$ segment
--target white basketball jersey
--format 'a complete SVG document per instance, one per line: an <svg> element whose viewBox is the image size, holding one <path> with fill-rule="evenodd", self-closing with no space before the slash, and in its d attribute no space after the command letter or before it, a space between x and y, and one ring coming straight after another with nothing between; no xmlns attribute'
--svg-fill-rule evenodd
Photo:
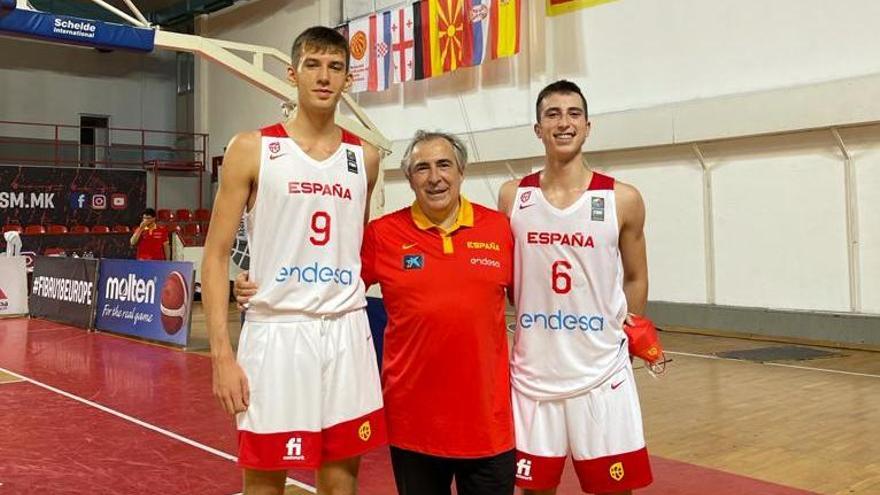
<svg viewBox="0 0 880 495"><path fill-rule="evenodd" d="M576 395L592 388L612 375L628 360L626 337L622 325L628 309L623 289L623 271L618 245L619 231L612 178L594 172L588 189L575 203L563 210L554 207L545 198L540 187L540 173L535 173L521 180L511 212L511 224L515 239L515 300L517 311L516 335L512 363L512 384L519 392L536 399L557 399Z"/></svg>
<svg viewBox="0 0 880 495"><path fill-rule="evenodd" d="M341 144L334 154L322 161L311 158L289 137L281 123L262 130L261 161L255 205L247 215L248 244L250 252L250 278L258 284L258 292L250 301L247 318L256 321L277 321L309 315L315 316L342 313L366 306L364 286L360 276L361 269L360 252L367 195L367 181L363 151L358 138L344 130Z"/></svg>

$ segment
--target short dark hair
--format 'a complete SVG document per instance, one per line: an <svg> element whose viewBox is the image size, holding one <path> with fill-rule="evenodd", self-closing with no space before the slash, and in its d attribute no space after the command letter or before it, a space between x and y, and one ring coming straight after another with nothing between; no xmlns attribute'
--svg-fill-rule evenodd
<svg viewBox="0 0 880 495"><path fill-rule="evenodd" d="M156 210L152 208L147 208L143 210L142 215L156 217Z"/></svg>
<svg viewBox="0 0 880 495"><path fill-rule="evenodd" d="M543 100L552 94L562 93L563 94L571 94L573 93L579 95L583 104L585 116L588 118L588 107L586 99L578 85L568 80L559 80L548 85L542 89L537 98L536 103L536 118L539 122L541 118L541 104Z"/></svg>
<svg viewBox="0 0 880 495"><path fill-rule="evenodd" d="M323 26L315 26L307 29L300 34L294 41L291 50L291 63L295 69L298 65L304 50L308 49L313 51L328 52L341 52L345 57L346 70L348 70L349 60L349 47L348 42L344 36L334 29Z"/></svg>

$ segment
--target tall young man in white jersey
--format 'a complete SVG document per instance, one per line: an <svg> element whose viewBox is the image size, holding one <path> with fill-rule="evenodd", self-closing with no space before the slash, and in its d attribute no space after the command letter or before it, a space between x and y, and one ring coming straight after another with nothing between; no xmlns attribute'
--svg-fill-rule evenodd
<svg viewBox="0 0 880 495"><path fill-rule="evenodd" d="M298 89L298 106L295 116L288 122L236 135L228 145L202 264L203 294L213 362L213 390L227 414L235 414L239 432L239 465L244 468L244 494L283 494L287 468L316 468L318 493L355 494L360 455L387 442L377 364L365 311L366 301L360 273L360 251L369 198L378 173L378 150L335 125L335 112L342 93L351 83L348 45L344 37L330 28L310 27L293 42L288 78ZM247 212L251 278L261 286L251 301L235 358L228 336L228 264L231 245L244 208Z"/></svg>
<svg viewBox="0 0 880 495"><path fill-rule="evenodd" d="M528 495L552 495L560 481L566 457L571 453L582 490L588 493L628 493L651 483L652 478L644 437L640 409L623 327L629 313L642 314L646 306L648 283L644 228L645 209L639 192L633 187L588 169L582 157L582 147L590 131L586 100L577 84L560 80L543 89L537 99L535 133L545 146L546 162L544 170L501 186L498 207L510 217L516 244L514 286L517 320L511 374L517 453L517 485Z"/></svg>

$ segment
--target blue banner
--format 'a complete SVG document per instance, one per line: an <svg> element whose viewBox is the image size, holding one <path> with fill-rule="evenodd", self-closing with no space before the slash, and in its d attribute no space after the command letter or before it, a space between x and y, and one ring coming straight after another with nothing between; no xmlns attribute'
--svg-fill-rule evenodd
<svg viewBox="0 0 880 495"><path fill-rule="evenodd" d="M0 9L0 32L10 33L18 35L63 43L79 44L107 49L123 49L150 52L154 49L155 30L148 28L142 28L125 25L22 9L14 9L10 11Z"/></svg>
<svg viewBox="0 0 880 495"><path fill-rule="evenodd" d="M191 317L190 313L193 297L193 265L189 262L144 261L101 259L95 325L97 329L183 346L187 346Z"/></svg>

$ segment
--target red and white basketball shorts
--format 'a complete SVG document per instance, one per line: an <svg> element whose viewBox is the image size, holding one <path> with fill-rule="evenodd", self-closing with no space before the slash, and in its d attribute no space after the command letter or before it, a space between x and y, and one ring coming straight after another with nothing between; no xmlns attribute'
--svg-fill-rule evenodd
<svg viewBox="0 0 880 495"><path fill-rule="evenodd" d="M628 361L625 366L600 385L589 391L573 397L555 400L534 400L513 390L513 407L517 448L516 485L525 489L541 490L554 488L559 485L566 457L571 454L582 491L589 493L605 493L631 490L649 485L653 481L645 443L639 402L631 365Z"/></svg>
<svg viewBox="0 0 880 495"><path fill-rule="evenodd" d="M388 443L379 375L374 347L365 311L359 310L321 319L304 318L294 322L246 321L240 337L237 359L249 380L250 400L248 410L236 416L239 433L239 465L246 468L265 470L283 470L291 468L316 468L325 462L357 456Z"/></svg>

